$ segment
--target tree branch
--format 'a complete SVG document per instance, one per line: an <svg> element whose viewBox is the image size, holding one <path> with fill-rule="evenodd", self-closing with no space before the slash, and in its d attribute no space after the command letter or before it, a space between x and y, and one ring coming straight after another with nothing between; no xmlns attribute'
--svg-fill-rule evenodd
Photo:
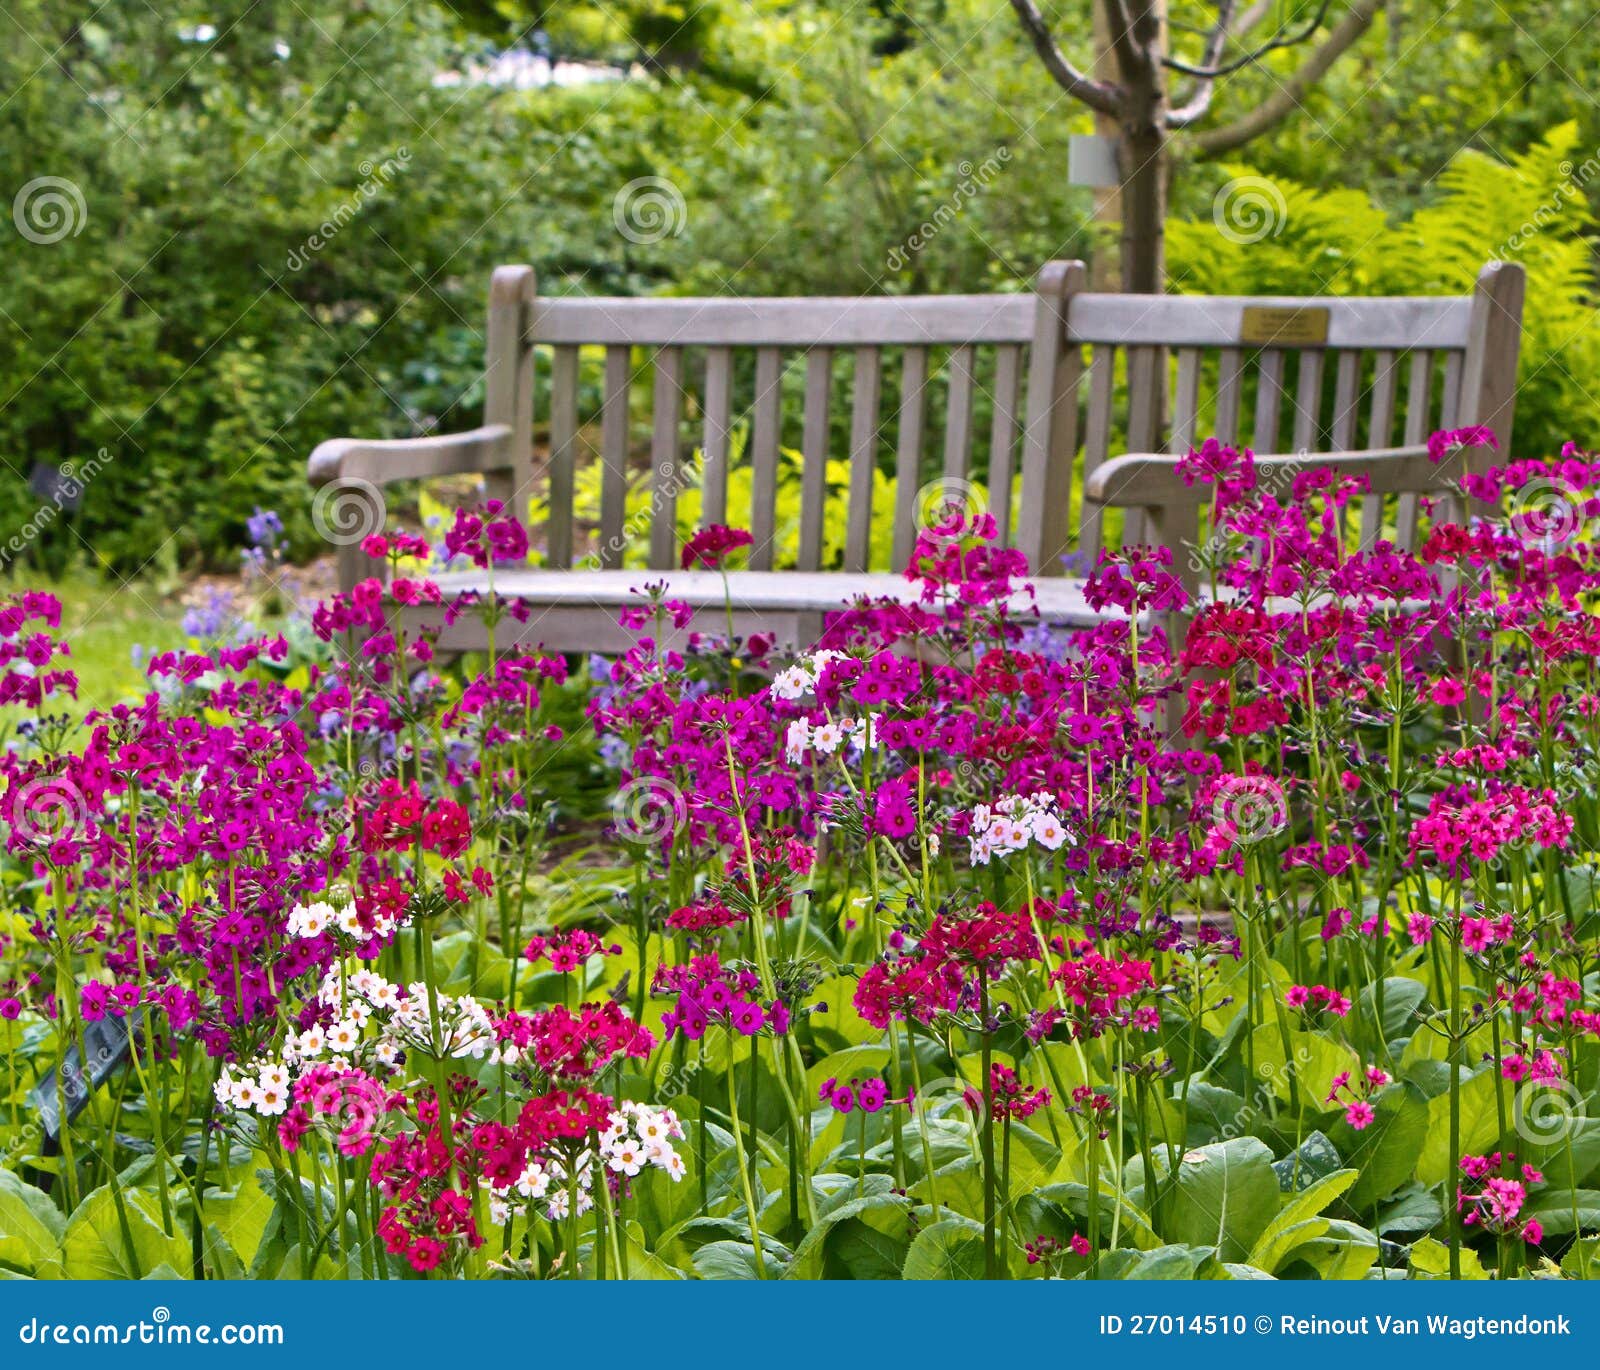
<svg viewBox="0 0 1600 1370"><path fill-rule="evenodd" d="M1289 78L1278 86L1260 105L1231 123L1194 134L1194 145L1202 157L1213 157L1234 150L1274 126L1300 105L1306 95L1338 60L1370 27L1383 0L1353 0L1351 8L1323 42Z"/></svg>
<svg viewBox="0 0 1600 1370"><path fill-rule="evenodd" d="M1111 47L1116 57L1120 72L1127 76L1146 72L1151 69L1151 53L1141 45L1133 30L1133 24L1125 0L1096 0L1104 6Z"/></svg>
<svg viewBox="0 0 1600 1370"><path fill-rule="evenodd" d="M1117 86L1092 79L1076 69L1059 47L1042 15L1032 0L1011 0L1012 6L1049 74L1067 92L1091 108L1109 115L1119 115L1123 101L1122 91Z"/></svg>
<svg viewBox="0 0 1600 1370"><path fill-rule="evenodd" d="M1198 80L1193 93L1186 102L1168 111L1165 125L1170 129L1184 128L1195 122L1209 110L1214 91L1214 81L1208 77ZM1206 40L1202 61L1205 66L1212 67L1219 62L1228 40L1235 0L1219 0L1217 19Z"/></svg>
<svg viewBox="0 0 1600 1370"><path fill-rule="evenodd" d="M1323 0L1317 12L1300 30L1293 33L1280 29L1270 40L1224 65L1218 65L1221 54L1203 59L1200 66L1191 65L1178 58L1166 57L1163 63L1170 69L1200 78L1214 78L1230 74L1255 63L1272 51L1298 45L1309 40L1321 26L1331 5L1331 0Z"/></svg>

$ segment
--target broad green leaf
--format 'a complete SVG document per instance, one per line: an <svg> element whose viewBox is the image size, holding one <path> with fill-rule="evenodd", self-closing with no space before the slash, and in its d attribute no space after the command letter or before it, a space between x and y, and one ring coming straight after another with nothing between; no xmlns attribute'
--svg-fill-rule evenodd
<svg viewBox="0 0 1600 1370"><path fill-rule="evenodd" d="M1600 1229L1600 1192L1592 1189L1550 1188L1541 1187L1533 1191L1519 1216L1521 1220L1538 1219L1547 1235L1563 1235Z"/></svg>
<svg viewBox="0 0 1600 1370"><path fill-rule="evenodd" d="M1413 1244L1409 1251L1408 1266L1413 1279L1449 1279L1449 1248L1444 1243L1426 1236ZM1470 1248L1463 1246L1460 1252L1460 1277L1465 1280L1483 1280L1489 1277L1475 1252Z"/></svg>
<svg viewBox="0 0 1600 1370"><path fill-rule="evenodd" d="M1076 1181L1046 1186L1037 1191L1036 1198L1055 1204L1079 1220L1077 1230L1087 1230L1090 1207L1090 1194L1087 1186ZM1141 1249L1154 1249L1162 1244L1139 1205L1124 1195L1120 1207L1120 1220L1123 1232L1130 1237L1134 1246ZM1098 1192L1100 1222L1102 1231L1109 1234L1119 1211L1116 1194L1103 1179Z"/></svg>
<svg viewBox="0 0 1600 1370"><path fill-rule="evenodd" d="M922 1230L911 1243L903 1267L903 1278L907 1280L983 1280L985 1273L983 1229L979 1224L963 1218L947 1218Z"/></svg>
<svg viewBox="0 0 1600 1370"><path fill-rule="evenodd" d="M907 1227L907 1214L902 1211L872 1210L844 1220L833 1227L825 1243L826 1259L823 1273L829 1278L846 1278L858 1280L892 1280L901 1278L910 1243Z"/></svg>
<svg viewBox="0 0 1600 1370"><path fill-rule="evenodd" d="M1381 1234L1403 1234L1428 1232L1443 1219L1443 1209L1438 1199L1430 1190L1418 1183L1406 1187L1379 1210L1376 1230Z"/></svg>
<svg viewBox="0 0 1600 1370"><path fill-rule="evenodd" d="M1499 1127L1496 1099L1496 1073L1492 1067L1487 1067L1470 1076L1463 1075L1460 1087L1460 1143L1456 1157L1450 1154L1450 1095L1448 1091L1429 1100L1427 1123L1415 1171L1416 1178L1428 1185L1443 1183L1461 1156L1483 1152L1491 1148L1498 1135Z"/></svg>
<svg viewBox="0 0 1600 1370"><path fill-rule="evenodd" d="M906 1210L909 1201L903 1196L887 1193L868 1195L845 1202L821 1217L816 1225L809 1230L796 1247L792 1258L783 1274L785 1279L817 1279L823 1277L825 1266L825 1244L832 1229L837 1224L875 1209L889 1209Z"/></svg>
<svg viewBox="0 0 1600 1370"><path fill-rule="evenodd" d="M1360 1060L1351 1049L1317 1032L1291 1029L1287 1034L1288 1057L1285 1053L1285 1036L1275 1022L1258 1025L1251 1038L1257 1079L1285 1103L1297 1096L1302 1107L1323 1108L1335 1077L1344 1073L1354 1076L1362 1069Z"/></svg>
<svg viewBox="0 0 1600 1370"><path fill-rule="evenodd" d="M1360 1177L1347 1197L1348 1206L1363 1217L1412 1178L1417 1168L1417 1158L1429 1131L1429 1106L1416 1086L1403 1082L1384 1087L1372 1096L1375 1120L1359 1132L1341 1119L1330 1128L1331 1138L1348 1165L1356 1169Z"/></svg>
<svg viewBox="0 0 1600 1370"><path fill-rule="evenodd" d="M1377 1260L1380 1248L1378 1238L1370 1230L1353 1223L1334 1219L1329 1221L1327 1232L1299 1245L1294 1253L1297 1260L1304 1260L1315 1268L1324 1280L1339 1281L1361 1279Z"/></svg>
<svg viewBox="0 0 1600 1370"><path fill-rule="evenodd" d="M693 1264L702 1279L757 1280L759 1276L753 1246L748 1242L725 1240L706 1243L693 1253ZM769 1277L774 1271L769 1261L768 1268Z"/></svg>
<svg viewBox="0 0 1600 1370"><path fill-rule="evenodd" d="M237 1259L247 1268L252 1262L273 1209L273 1201L264 1190L254 1172L246 1172L233 1189L227 1191L213 1190L207 1193L202 1205L205 1223L217 1232Z"/></svg>
<svg viewBox="0 0 1600 1370"><path fill-rule="evenodd" d="M1318 1219L1325 1209L1350 1188L1358 1177L1358 1171L1347 1169L1328 1175L1286 1201L1280 1211L1257 1240L1250 1252L1249 1263L1269 1273L1274 1273L1285 1256L1305 1240L1323 1235L1327 1228L1326 1222L1319 1231L1304 1230L1308 1219Z"/></svg>
<svg viewBox="0 0 1600 1370"><path fill-rule="evenodd" d="M1321 1179L1341 1169L1343 1164L1339 1151L1326 1135L1319 1131L1312 1131L1294 1151L1272 1164L1282 1189L1292 1192L1308 1189Z"/></svg>
<svg viewBox="0 0 1600 1370"><path fill-rule="evenodd" d="M0 1169L0 1264L25 1274L35 1275L59 1273L59 1245L64 1223L59 1212L43 1192L27 1185L11 1171Z"/></svg>
<svg viewBox="0 0 1600 1370"><path fill-rule="evenodd" d="M1244 1099L1236 1092L1195 1078L1188 1083L1185 1097L1182 1086L1174 1095L1181 1114L1186 1100L1188 1112L1188 1133L1185 1141L1188 1146L1201 1145L1243 1130L1234 1124L1244 1105Z"/></svg>
<svg viewBox="0 0 1600 1370"><path fill-rule="evenodd" d="M1600 1236L1586 1236L1572 1243L1560 1261L1561 1269L1574 1278L1585 1279L1600 1278Z"/></svg>
<svg viewBox="0 0 1600 1370"><path fill-rule="evenodd" d="M822 1083L830 1077L846 1084L852 1078L884 1077L887 1073L890 1051L886 1046L865 1045L850 1047L826 1056L806 1071L806 1098L799 1101L803 1108L812 1107L818 1100L818 1092Z"/></svg>
<svg viewBox="0 0 1600 1370"><path fill-rule="evenodd" d="M1363 1039L1376 1035L1381 1028L1382 1039L1393 1049L1398 1049L1395 1043L1409 1038L1416 1031L1417 1021L1414 1015L1426 1000L1426 987L1416 980L1390 975L1382 981L1383 1001L1381 1018L1378 1009L1378 983L1370 983L1363 987L1356 999L1355 1018Z"/></svg>
<svg viewBox="0 0 1600 1370"><path fill-rule="evenodd" d="M1216 1260L1216 1252L1210 1247L1194 1245L1171 1244L1144 1251L1120 1248L1102 1254L1099 1261L1098 1278L1108 1280L1155 1280L1162 1281L1220 1277L1226 1268Z"/></svg>
<svg viewBox="0 0 1600 1370"><path fill-rule="evenodd" d="M1280 1191L1269 1148L1259 1139L1242 1136L1186 1152L1180 1162L1173 1191L1164 1201L1168 1208L1163 1235L1185 1245L1214 1247L1222 1260L1243 1260L1278 1211Z"/></svg>
<svg viewBox="0 0 1600 1370"><path fill-rule="evenodd" d="M139 1279L164 1263L178 1270L192 1270L192 1254L189 1241L183 1235L168 1236L164 1231L155 1198L138 1188L122 1191L110 1184L91 1191L68 1221L62 1243L63 1263L67 1279Z"/></svg>
<svg viewBox="0 0 1600 1370"><path fill-rule="evenodd" d="M1227 1274L1229 1278L1236 1280L1272 1280L1276 1277L1253 1266L1241 1263L1226 1263L1221 1267Z"/></svg>

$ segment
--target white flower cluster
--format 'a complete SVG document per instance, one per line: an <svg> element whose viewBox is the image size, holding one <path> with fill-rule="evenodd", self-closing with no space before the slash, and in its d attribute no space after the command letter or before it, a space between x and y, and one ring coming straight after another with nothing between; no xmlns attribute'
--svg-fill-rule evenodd
<svg viewBox="0 0 1600 1370"><path fill-rule="evenodd" d="M1031 843L1053 852L1072 841L1059 815L1055 796L1042 791L1029 796L1013 795L1001 797L994 805L979 804L972 811L969 831L970 858L973 865L985 865L994 857L1026 849Z"/></svg>
<svg viewBox="0 0 1600 1370"><path fill-rule="evenodd" d="M337 966L327 972L315 998L334 1013L334 1022L287 1034L281 1062L261 1058L235 1076L231 1069L223 1070L214 1089L219 1104L272 1117L285 1111L292 1085L308 1065L320 1060L353 1062L359 1053L363 1067L395 1069L407 1048L441 1059L448 1057L513 1061L521 1054L513 1045L499 1049L488 1013L475 999L436 994L437 1035L425 983L417 982L404 989L364 967L343 976Z"/></svg>
<svg viewBox="0 0 1600 1370"><path fill-rule="evenodd" d="M572 1173L576 1181L578 1216L593 1208L592 1188L595 1158L606 1168L624 1178L637 1177L647 1166L663 1170L675 1182L683 1180L687 1166L671 1142L684 1138L682 1126L674 1111L625 1100L610 1114L608 1127L598 1136L595 1148L579 1154ZM488 1192L491 1218L502 1225L533 1202L543 1202L545 1216L556 1222L569 1216L573 1190L566 1167L557 1159L529 1161L521 1176L509 1186L497 1187L486 1180L481 1183Z"/></svg>
<svg viewBox="0 0 1600 1370"><path fill-rule="evenodd" d="M822 649L811 654L803 660L776 673L773 679L772 692L778 698L789 701L798 700L814 689L817 679L829 663L835 660L845 659L846 654L832 649Z"/></svg>
<svg viewBox="0 0 1600 1370"><path fill-rule="evenodd" d="M868 719L841 718L814 725L801 718L790 722L786 736L786 758L791 765L798 765L803 761L806 751L812 749L824 756L832 755L848 742L854 742L865 748L877 748L877 728L881 715L873 712Z"/></svg>
<svg viewBox="0 0 1600 1370"><path fill-rule="evenodd" d="M292 937L311 939L319 936L331 927L355 941L366 941L371 936L387 936L400 926L398 920L381 912L374 916L374 926L371 933L363 928L354 904L341 910L322 900L307 905L297 904L290 912L286 929Z"/></svg>
<svg viewBox="0 0 1600 1370"><path fill-rule="evenodd" d="M353 1052L361 1039L361 1029L379 1012L380 1038L374 1045L383 1064L392 1064L401 1049L414 1048L435 1059L458 1058L485 1059L495 1048L495 1033L487 1011L475 999L435 993L431 1005L427 984L418 980L403 990L369 969L358 970L343 978L336 967L328 972L318 993L318 1001L332 1009L337 1021L327 1032L327 1046L336 1053Z"/></svg>
<svg viewBox="0 0 1600 1370"><path fill-rule="evenodd" d="M252 1111L264 1117L278 1116L286 1111L290 1099L291 1079L289 1070L280 1063L266 1060L247 1072L235 1078L230 1067L224 1067L214 1086L214 1094L218 1103L238 1111Z"/></svg>

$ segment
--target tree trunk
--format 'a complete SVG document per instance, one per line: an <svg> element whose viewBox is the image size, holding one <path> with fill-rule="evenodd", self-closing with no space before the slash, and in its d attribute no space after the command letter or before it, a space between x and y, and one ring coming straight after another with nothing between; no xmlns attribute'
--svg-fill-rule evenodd
<svg viewBox="0 0 1600 1370"><path fill-rule="evenodd" d="M1121 268L1122 290L1129 293L1162 294L1165 283L1164 224L1166 200L1167 133L1159 123L1140 122L1123 124L1118 150L1121 187Z"/></svg>
<svg viewBox="0 0 1600 1370"><path fill-rule="evenodd" d="M1130 27L1143 60L1133 66L1121 62L1120 80L1127 97L1122 113L1118 152L1122 218L1121 287L1127 293L1162 293L1165 285L1164 224L1166 205L1166 165L1168 150L1166 77L1162 62L1167 46L1166 0L1135 0L1130 6Z"/></svg>

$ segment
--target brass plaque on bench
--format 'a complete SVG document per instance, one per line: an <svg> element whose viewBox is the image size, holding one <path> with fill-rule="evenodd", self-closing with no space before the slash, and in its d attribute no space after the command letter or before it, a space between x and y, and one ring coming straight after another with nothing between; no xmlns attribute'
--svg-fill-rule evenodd
<svg viewBox="0 0 1600 1370"><path fill-rule="evenodd" d="M1270 346L1324 346L1328 340L1330 311L1326 306L1286 307L1264 306L1244 306L1242 313L1239 341L1244 344Z"/></svg>

